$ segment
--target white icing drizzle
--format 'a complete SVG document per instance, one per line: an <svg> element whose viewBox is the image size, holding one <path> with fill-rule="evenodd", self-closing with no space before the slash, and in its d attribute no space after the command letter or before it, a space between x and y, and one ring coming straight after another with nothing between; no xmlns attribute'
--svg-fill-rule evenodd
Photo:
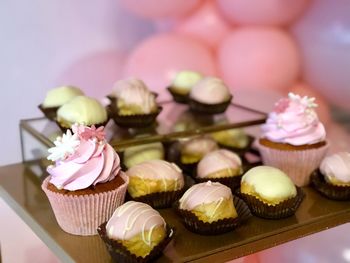
<svg viewBox="0 0 350 263"><path fill-rule="evenodd" d="M129 201L116 209L106 226L107 233L110 238L121 240L127 240L140 233L142 237L143 242L149 246L151 245L151 239L153 232L155 228L161 226L165 228L166 224L164 220L161 216L158 211L154 210L151 206L143 203L133 201ZM148 235L146 235L146 231L149 231Z"/></svg>
<svg viewBox="0 0 350 263"><path fill-rule="evenodd" d="M180 205L179 204L180 209L185 209L190 210L199 205L214 202L218 203L214 210L216 211L221 204L220 200L228 199L232 197L232 193L230 189L226 186L216 182L207 181L209 182L194 185L189 189L188 189L179 201Z"/></svg>

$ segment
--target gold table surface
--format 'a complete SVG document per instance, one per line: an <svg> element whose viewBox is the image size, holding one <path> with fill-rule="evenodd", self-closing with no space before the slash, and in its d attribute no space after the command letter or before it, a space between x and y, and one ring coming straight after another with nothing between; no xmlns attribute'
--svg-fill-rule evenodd
<svg viewBox="0 0 350 263"><path fill-rule="evenodd" d="M345 223L350 221L350 201L332 201L323 197L310 187L304 187L305 198L294 216L285 219L275 220L260 219L254 216L236 230L225 234L214 236L203 236L189 232L180 222L177 216L172 209L159 210L168 223L176 228L176 236L156 262L223 262L249 254ZM0 168L0 195L9 205L61 260L65 262L110 262L111 259L101 240L98 236L84 237L70 235L61 230L56 221L48 200L40 187L42 178L36 175L40 170L40 166L19 163ZM35 174L32 169L36 169Z"/></svg>

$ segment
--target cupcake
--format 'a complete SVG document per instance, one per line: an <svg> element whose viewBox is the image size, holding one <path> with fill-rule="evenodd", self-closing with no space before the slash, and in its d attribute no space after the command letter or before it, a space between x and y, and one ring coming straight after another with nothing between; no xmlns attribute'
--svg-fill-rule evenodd
<svg viewBox="0 0 350 263"><path fill-rule="evenodd" d="M245 200L253 214L260 217L273 219L277 219L287 217L293 215L300 204L302 200L303 196L301 189L296 187L291 179L281 170L273 167L265 166L258 166L251 169L242 176L240 193L243 199Z"/></svg>
<svg viewBox="0 0 350 263"><path fill-rule="evenodd" d="M200 136L198 137L192 138L182 143L180 148L180 163L183 168L187 171L192 171L192 170L197 164L206 154L215 150L219 149L218 145L217 144L213 139L208 136Z"/></svg>
<svg viewBox="0 0 350 263"><path fill-rule="evenodd" d="M117 208L108 222L100 226L98 230L101 237L104 241L109 252L114 262L151 262L159 255L169 242L174 232L168 227L165 221L160 214L149 205L143 203L132 201L130 201Z"/></svg>
<svg viewBox="0 0 350 263"><path fill-rule="evenodd" d="M156 208L163 208L171 206L173 202L177 200L182 193L184 186L184 180L181 169L173 163L162 160L149 160L136 165L127 170L126 174L129 178L128 193L135 200L144 202Z"/></svg>
<svg viewBox="0 0 350 263"><path fill-rule="evenodd" d="M262 127L262 136L258 142L257 146L261 154L262 158L264 164L276 167L284 171L293 181L298 186L304 186L309 183L311 174L320 164L328 149L328 144L326 140L326 134L324 126L319 120L317 115L314 109L317 105L314 98L302 97L289 92L288 98L283 98L277 102L273 111L269 114L266 122Z"/></svg>
<svg viewBox="0 0 350 263"><path fill-rule="evenodd" d="M161 107L158 106L156 102L156 95L148 90L144 82L138 79L130 78L131 79L121 80L116 83L114 87L114 94L116 97L116 101L112 100L110 107L113 119L117 125L124 127L141 127L148 126L154 123L157 116L161 111Z"/></svg>
<svg viewBox="0 0 350 263"><path fill-rule="evenodd" d="M240 220L245 219L250 215L249 211L242 201L238 199L235 202L230 188L217 182L207 182L194 185L186 191L177 204L177 211L180 215L185 226L191 231L202 234L220 234L234 229L240 221L237 217L241 217ZM236 204L240 207L236 209L235 204Z"/></svg>
<svg viewBox="0 0 350 263"><path fill-rule="evenodd" d="M234 129L224 130L212 133L211 132L211 137L222 147L230 149L239 154L243 154L249 149L252 142L252 139L243 129L237 128Z"/></svg>
<svg viewBox="0 0 350 263"><path fill-rule="evenodd" d="M165 155L164 150L162 143L158 142L154 142L156 143L149 143L141 145L129 147L124 150L123 155L123 164L124 164L126 168L130 168L136 165L145 161L154 160L163 160Z"/></svg>
<svg viewBox="0 0 350 263"><path fill-rule="evenodd" d="M79 88L71 86L62 86L55 88L48 91L45 98L43 103L39 105L39 108L44 114L48 119L53 120L56 118L56 113L59 107L66 103L72 99L77 96L84 95L82 91Z"/></svg>
<svg viewBox="0 0 350 263"><path fill-rule="evenodd" d="M197 182L201 182L210 180L219 182L233 189L239 187L240 183L241 176L243 171L242 166L242 161L238 155L230 151L223 149L219 149L221 150L216 150L209 153L204 156L197 165L196 174L194 178Z"/></svg>
<svg viewBox="0 0 350 263"><path fill-rule="evenodd" d="M200 73L193 71L185 70L177 73L172 83L168 88L168 90L171 94L176 102L183 103L187 103L188 94L189 94L192 88L197 82L203 78L203 77Z"/></svg>
<svg viewBox="0 0 350 263"><path fill-rule="evenodd" d="M192 88L189 95L189 103L190 109L196 112L208 114L215 114L225 112L230 103L231 103L232 97L228 88L224 82L220 79L212 77L206 77L196 83Z"/></svg>
<svg viewBox="0 0 350 263"><path fill-rule="evenodd" d="M124 202L125 194L127 189L128 177L121 171L119 157L112 147L105 140L103 127L98 128L82 126L73 126L73 133L69 130L54 142L55 147L49 149L49 154L48 159L56 163L48 167L46 171L50 174L43 182L42 187L49 200L58 223L63 230L69 233L77 235L92 235L97 234L97 227L108 219L116 208Z"/></svg>
<svg viewBox="0 0 350 263"><path fill-rule="evenodd" d="M322 160L319 170L315 171L312 177L312 182L315 188L321 193L325 196L331 199L340 200L350 200L350 153L346 152L340 152L329 156L328 156Z"/></svg>
<svg viewBox="0 0 350 263"><path fill-rule="evenodd" d="M74 123L83 124L89 126L95 125L96 126L104 126L108 121L108 115L106 110L102 104L96 99L85 96L77 96L59 108L57 112L57 116L56 121L59 126L63 130L69 129Z"/></svg>

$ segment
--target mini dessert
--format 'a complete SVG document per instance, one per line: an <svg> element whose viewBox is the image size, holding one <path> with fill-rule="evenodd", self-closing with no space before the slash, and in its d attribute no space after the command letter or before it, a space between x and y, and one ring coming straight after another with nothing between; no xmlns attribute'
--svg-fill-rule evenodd
<svg viewBox="0 0 350 263"><path fill-rule="evenodd" d="M205 77L194 85L190 92L189 97L189 103L191 110L202 113L212 114L221 113L225 111L231 101L232 97L228 88L224 82L220 79L212 77Z"/></svg>
<svg viewBox="0 0 350 263"><path fill-rule="evenodd" d="M190 92L192 88L197 82L203 78L203 76L199 73L198 72L185 70L186 71L182 71L178 72L174 79L172 84L168 87L169 92L171 93L175 101L181 103L186 103L187 101L187 97Z"/></svg>
<svg viewBox="0 0 350 263"><path fill-rule="evenodd" d="M164 148L161 142L154 142L156 143L151 143L130 147L129 147L124 150L123 157L123 161L124 165L128 168L130 168L136 165L145 161L154 160L163 160L164 158Z"/></svg>
<svg viewBox="0 0 350 263"><path fill-rule="evenodd" d="M197 165L197 170L195 178L196 181L201 182L209 180L219 182L233 189L239 187L242 171L243 173L242 165L242 161L238 155L228 150L220 149L211 152L205 155Z"/></svg>
<svg viewBox="0 0 350 263"><path fill-rule="evenodd" d="M100 226L98 230L102 239L106 242L106 246L115 262L138 262L138 258L142 259L142 262L149 262L162 251L170 240L173 233L168 227L162 216L150 206L140 202L130 201L117 208L107 223Z"/></svg>
<svg viewBox="0 0 350 263"><path fill-rule="evenodd" d="M241 187L240 191L243 198L247 203L253 213L260 217L269 218L273 219L287 217L293 215L302 200L301 190L295 187L294 183L292 181L283 171L273 167L267 166L258 166L251 169L243 175L241 182Z"/></svg>
<svg viewBox="0 0 350 263"><path fill-rule="evenodd" d="M114 120L117 125L125 127L132 127L147 126L153 123L160 112L161 108L157 106L156 99L156 95L148 90L144 82L138 79L130 78L132 79L121 80L116 83L114 87L114 93L116 97L116 101L112 101L111 108Z"/></svg>
<svg viewBox="0 0 350 263"><path fill-rule="evenodd" d="M56 116L56 112L58 108L72 99L77 96L84 95L82 91L79 88L71 86L61 86L56 88L55 88L48 91L46 95L45 99L43 103L39 105L40 110L43 112L45 116L51 120L54 120Z"/></svg>
<svg viewBox="0 0 350 263"><path fill-rule="evenodd" d="M190 211L196 215L198 219L210 223L221 219L230 218L237 218L237 213L233 203L233 198L232 194L231 189L219 183L210 181L204 183L196 184L186 191L179 201L179 208L181 209Z"/></svg>
<svg viewBox="0 0 350 263"><path fill-rule="evenodd" d="M324 126L319 120L317 115L314 109L317 105L314 98L302 97L289 92L288 98L283 98L277 102L273 111L268 116L266 123L262 127L263 134L258 143L258 148L262 156L264 164L273 166L282 170L291 177L294 183L298 186L306 186L309 182L311 173L317 168L328 150L328 144L326 140L326 134Z"/></svg>
<svg viewBox="0 0 350 263"><path fill-rule="evenodd" d="M181 195L184 187L184 180L181 169L173 163L162 160L149 160L136 165L127 170L126 174L129 178L128 192L133 199L147 203L156 208L169 207Z"/></svg>
<svg viewBox="0 0 350 263"><path fill-rule="evenodd" d="M199 161L200 161L203 156L210 152L218 149L218 146L216 142L211 138L207 136L200 136L188 140L183 143L181 149L181 163L186 164L195 164Z"/></svg>
<svg viewBox="0 0 350 263"><path fill-rule="evenodd" d="M190 230L197 233L206 234L218 234L232 230L237 224L238 215L245 215L249 214L249 210L240 203L239 206L241 211L236 211L235 204L232 193L230 188L217 182L207 182L194 185L186 191L179 201L177 209L182 219L185 226Z"/></svg>
<svg viewBox="0 0 350 263"><path fill-rule="evenodd" d="M57 221L63 230L69 233L77 235L94 235L98 226L109 218L116 207L123 203L128 183L128 177L121 171L119 157L112 147L105 140L103 126L97 129L93 126L91 127L81 126L72 126L73 133L69 130L55 141L55 147L49 149L49 154L48 159L56 163L47 168L49 175L43 182L42 187L50 202Z"/></svg>
<svg viewBox="0 0 350 263"><path fill-rule="evenodd" d="M245 149L248 149L252 141L252 140L243 129L237 128L233 129L232 129L215 132L211 134L211 136L220 146L228 148L238 153L243 153Z"/></svg>
<svg viewBox="0 0 350 263"><path fill-rule="evenodd" d="M57 122L59 126L63 129L69 129L74 123L83 124L89 126L93 125L98 126L104 126L108 121L108 115L106 110L100 102L96 99L84 96L77 96L59 108L57 112Z"/></svg>
<svg viewBox="0 0 350 263"><path fill-rule="evenodd" d="M321 193L325 196L331 199L340 200L350 200L350 153L346 152L340 152L335 154L328 156L321 161L320 169L314 172L312 176L312 182L315 188Z"/></svg>
<svg viewBox="0 0 350 263"><path fill-rule="evenodd" d="M323 175L327 183L337 186L343 186L350 187L350 153L346 152L340 152L327 157L322 160L320 167L320 171Z"/></svg>

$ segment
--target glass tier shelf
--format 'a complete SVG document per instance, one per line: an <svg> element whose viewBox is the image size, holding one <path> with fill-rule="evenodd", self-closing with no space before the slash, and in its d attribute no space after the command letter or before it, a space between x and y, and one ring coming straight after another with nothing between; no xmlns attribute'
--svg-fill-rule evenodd
<svg viewBox="0 0 350 263"><path fill-rule="evenodd" d="M116 150L121 151L127 147L131 146L159 141L164 142L170 142L178 139L227 129L247 127L258 125L264 122L266 118L266 113L265 113L233 103L231 103L225 113L212 115L194 113L190 111L187 105L176 103L172 101L165 101L159 104L164 108L159 115L154 126L140 129L128 128L122 128L116 125L112 119L108 123L105 129L108 141ZM20 123L22 146L23 161L30 161L42 158L47 155L47 148L52 147L56 137L62 134L56 123L44 118L38 118L23 120Z"/></svg>
<svg viewBox="0 0 350 263"><path fill-rule="evenodd" d="M160 210L166 221L176 229L176 234L173 241L169 244L157 262L223 262L249 254L342 224L350 222L350 201L344 202L332 201L323 197L310 187L304 187L305 198L295 214L289 218L278 220L266 220L254 216L241 226L232 232L215 236L206 236L195 234L189 231L181 224L179 219L172 209L164 209ZM23 158L25 162L0 168L0 195L57 256L63 262L110 262L111 259L101 239L97 236L84 237L67 234L58 226L48 200L40 186L46 175L45 170L46 164L44 158L47 154L47 148L53 145L53 141L61 132L55 123L45 118L38 118L21 121L20 126ZM264 122L267 114L232 103L225 113L213 116L196 115L189 111L186 105L177 104L169 101L162 103L163 111L159 116L157 125L147 129L138 130L132 129L121 129L111 120L106 127L108 139L113 146L118 150L134 145L158 141L166 142L190 136L222 130L241 127L247 128Z"/></svg>
<svg viewBox="0 0 350 263"><path fill-rule="evenodd" d="M295 215L285 219L275 220L262 219L254 216L236 230L216 236L207 236L195 234L187 230L180 222L179 218L172 209L163 209L159 210L167 222L176 228L176 233L174 239L167 247L160 258L155 262L224 262L268 248L345 223L350 222L350 201L334 201L326 199L310 187L304 187L305 198ZM97 236L84 237L71 235L63 231L58 225L48 200L41 188L41 182L44 176L40 164L34 162L25 164L16 164L0 168L0 195L5 201L43 241L56 255L63 262L111 262L111 259L101 239Z"/></svg>

